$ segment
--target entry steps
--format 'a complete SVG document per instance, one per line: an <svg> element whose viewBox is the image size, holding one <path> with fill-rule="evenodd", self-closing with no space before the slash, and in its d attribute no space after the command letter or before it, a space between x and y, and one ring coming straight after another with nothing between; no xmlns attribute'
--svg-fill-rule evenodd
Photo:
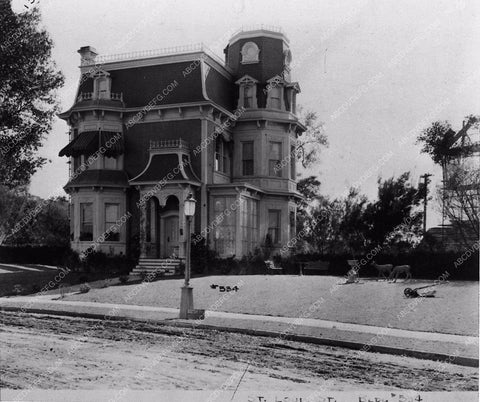
<svg viewBox="0 0 480 402"><path fill-rule="evenodd" d="M177 259L162 259L140 258L137 266L133 269L131 273L135 275L143 273L150 274L155 272L158 273L162 273L166 276L176 275L180 274L180 266L183 260Z"/></svg>

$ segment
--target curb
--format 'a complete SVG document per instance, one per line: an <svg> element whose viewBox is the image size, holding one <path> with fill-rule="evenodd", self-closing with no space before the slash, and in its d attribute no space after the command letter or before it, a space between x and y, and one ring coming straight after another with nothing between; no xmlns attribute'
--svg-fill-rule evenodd
<svg viewBox="0 0 480 402"><path fill-rule="evenodd" d="M187 321L177 319L173 321L145 319L138 319L130 317L116 315L114 316L108 316L108 320L126 320L138 322L168 325L185 328L205 329L256 336L285 339L291 341L339 347L355 350L361 350L365 344L360 342L347 341L322 337L316 337L304 335L288 334L280 332L234 327L224 327L207 324L202 324L196 325ZM451 361L452 355L443 353L426 352L421 350L407 349L382 345L370 345L369 352L406 356L420 359L438 361L447 361L452 364L470 367L479 367L479 359L462 356L456 356ZM69 311L60 311L35 308L29 308L25 310L23 307L9 306L1 306L0 310L17 312L23 310L24 313L32 313L85 318L96 319L107 319L106 314L90 313L84 313Z"/></svg>

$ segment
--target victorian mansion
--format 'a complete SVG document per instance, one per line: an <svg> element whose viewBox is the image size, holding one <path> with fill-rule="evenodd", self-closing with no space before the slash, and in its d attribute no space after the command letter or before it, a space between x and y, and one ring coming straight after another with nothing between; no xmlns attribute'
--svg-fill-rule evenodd
<svg viewBox="0 0 480 402"><path fill-rule="evenodd" d="M140 266L168 259L184 259L186 239L184 201L191 193L197 202L190 232L205 239L220 257L241 257L263 246L267 239L274 251L286 250L295 233L296 199L299 195L296 189L295 159L291 156L298 137L305 129L295 116L296 97L300 90L298 84L290 79L291 54L287 37L278 29L262 28L235 33L225 46L225 62L202 46L184 47L99 57L93 47L81 47L80 79L73 106L59 116L69 124L69 143L59 153L70 158L70 178L65 187L71 198L71 246L80 253L95 248L108 254L140 255Z"/></svg>

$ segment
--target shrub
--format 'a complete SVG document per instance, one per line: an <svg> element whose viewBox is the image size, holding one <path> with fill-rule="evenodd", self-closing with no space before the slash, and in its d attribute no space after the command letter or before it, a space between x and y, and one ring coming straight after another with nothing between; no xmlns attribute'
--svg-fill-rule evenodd
<svg viewBox="0 0 480 402"><path fill-rule="evenodd" d="M67 267L73 271L77 271L81 269L82 267L82 263L80 260L79 254L75 251L69 248L69 249L64 252L62 259L62 265Z"/></svg>
<svg viewBox="0 0 480 402"><path fill-rule="evenodd" d="M62 247L50 246L32 246L29 245L25 246L0 246L0 261L7 263L41 264L50 265L63 265L63 256L69 249L69 247L61 246Z"/></svg>
<svg viewBox="0 0 480 402"><path fill-rule="evenodd" d="M86 283L85 283L81 285L80 284L79 292L83 294L84 293L88 293L90 291L91 287Z"/></svg>
<svg viewBox="0 0 480 402"><path fill-rule="evenodd" d="M120 255L112 256L108 255L103 252L99 251L90 252L82 262L82 269L86 272L109 273L116 273L127 274L137 263L132 259L128 258L124 255Z"/></svg>
<svg viewBox="0 0 480 402"><path fill-rule="evenodd" d="M13 289L13 293L17 295L19 295L25 291L24 287L20 284L15 284L17 285L14 285Z"/></svg>
<svg viewBox="0 0 480 402"><path fill-rule="evenodd" d="M81 275L78 279L79 282L88 282L90 281L88 276L84 275Z"/></svg>
<svg viewBox="0 0 480 402"><path fill-rule="evenodd" d="M241 259L240 262L241 270L240 268L239 274L254 275L261 275L266 274L267 270L264 261L267 259L260 249L255 249L253 254L251 253Z"/></svg>
<svg viewBox="0 0 480 402"><path fill-rule="evenodd" d="M210 249L206 241L206 239L199 234L192 234L191 239L191 270L193 274L205 274L210 273L210 269L214 260L216 259L216 253L214 250Z"/></svg>
<svg viewBox="0 0 480 402"><path fill-rule="evenodd" d="M38 284L33 284L31 287L31 293L36 293L40 292L41 288Z"/></svg>

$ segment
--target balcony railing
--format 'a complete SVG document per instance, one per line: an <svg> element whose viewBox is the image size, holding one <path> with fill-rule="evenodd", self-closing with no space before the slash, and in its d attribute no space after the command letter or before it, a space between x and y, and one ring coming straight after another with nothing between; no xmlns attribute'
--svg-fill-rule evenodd
<svg viewBox="0 0 480 402"><path fill-rule="evenodd" d="M109 96L106 94L100 94L100 96L96 96L96 94L92 92L81 92L77 98L77 102L92 100L101 100L99 99L110 100L123 101L123 93L115 93L111 92Z"/></svg>
<svg viewBox="0 0 480 402"><path fill-rule="evenodd" d="M155 150L169 148L185 149L189 150L189 143L184 140L180 138L181 139L177 139L155 140L151 140L150 143L150 150Z"/></svg>

